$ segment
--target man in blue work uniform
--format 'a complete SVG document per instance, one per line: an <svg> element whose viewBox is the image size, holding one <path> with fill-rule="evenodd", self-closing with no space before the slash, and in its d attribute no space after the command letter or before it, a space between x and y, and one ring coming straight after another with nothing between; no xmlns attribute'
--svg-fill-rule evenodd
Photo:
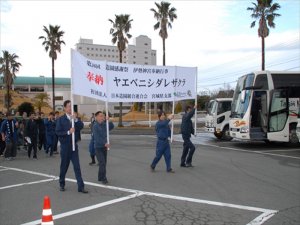
<svg viewBox="0 0 300 225"><path fill-rule="evenodd" d="M56 123L56 133L61 144L61 153L60 151L61 158L60 173L59 177L60 191L65 191L65 177L71 160L73 165L78 187L78 192L85 193L89 193L84 187L84 183L81 174L78 151L78 147L76 137L78 138L78 135L75 135L75 151L73 151L72 142L72 133L76 133L83 128L83 123L80 121L75 119L75 128L72 127L72 120L73 116L71 114L71 101L67 99L64 103L64 108L65 114L58 119Z"/></svg>
<svg viewBox="0 0 300 225"><path fill-rule="evenodd" d="M106 175L107 154L107 151L110 146L109 145L107 141L107 128L105 120L106 119L107 121L109 119L108 115L105 119L105 116L101 111L99 111L95 113L96 118L96 122L93 123L93 130L92 128L94 145L97 159L99 163L98 177L98 181L102 182L103 184L107 184L108 182ZM114 124L111 122L109 122L109 130L111 130L114 128Z"/></svg>
<svg viewBox="0 0 300 225"><path fill-rule="evenodd" d="M17 140L18 126L19 126L18 122L14 119L13 118L11 113L9 111L7 114L7 119L3 121L1 127L1 131L2 141L5 141L6 145L6 149L4 154L5 160L13 160L16 156L17 150L16 143L17 145Z"/></svg>
<svg viewBox="0 0 300 225"><path fill-rule="evenodd" d="M190 139L192 134L195 132L193 126L191 119L194 115L195 114L195 110L197 107L197 105L196 104L192 110L192 107L191 106L187 106L185 112L185 113L182 118L181 131L182 137L184 142L183 145L183 150L181 158L181 162L180 166L183 167L193 167L192 164L192 158L195 151L195 147L191 141Z"/></svg>
<svg viewBox="0 0 300 225"><path fill-rule="evenodd" d="M152 162L152 163L150 167L153 173L155 170L155 168L157 164L163 155L165 159L167 172L174 173L174 171L171 167L171 152L170 148L169 139L168 139L171 135L171 131L169 126L169 122L173 119L173 115L169 115L167 119L165 112L162 111L158 113L158 117L159 119L156 124L155 128L157 136L156 155Z"/></svg>

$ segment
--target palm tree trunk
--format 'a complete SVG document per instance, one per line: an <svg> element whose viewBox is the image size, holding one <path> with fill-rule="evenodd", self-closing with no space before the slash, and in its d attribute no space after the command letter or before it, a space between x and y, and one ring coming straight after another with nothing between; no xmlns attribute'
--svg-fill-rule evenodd
<svg viewBox="0 0 300 225"><path fill-rule="evenodd" d="M165 57L166 57L165 54L165 38L162 38L163 42L163 66L165 66L165 60L166 62ZM164 102L163 103L163 110L165 113L166 109L166 104L168 103Z"/></svg>
<svg viewBox="0 0 300 225"><path fill-rule="evenodd" d="M119 102L119 116L118 127L123 127L122 120L122 102ZM122 50L119 49L119 58L120 56L119 60L121 64L122 62Z"/></svg>
<svg viewBox="0 0 300 225"><path fill-rule="evenodd" d="M54 58L52 58L52 106L54 112L55 110L55 79L54 64Z"/></svg>
<svg viewBox="0 0 300 225"><path fill-rule="evenodd" d="M8 114L10 110L10 88L8 84L7 86L7 110Z"/></svg>
<svg viewBox="0 0 300 225"><path fill-rule="evenodd" d="M265 69L265 39L262 35L261 39L262 37L262 71L266 70Z"/></svg>

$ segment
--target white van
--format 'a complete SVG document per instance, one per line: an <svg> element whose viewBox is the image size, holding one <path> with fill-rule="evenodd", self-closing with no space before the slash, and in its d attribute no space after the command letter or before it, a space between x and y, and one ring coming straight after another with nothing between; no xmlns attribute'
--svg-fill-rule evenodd
<svg viewBox="0 0 300 225"><path fill-rule="evenodd" d="M229 117L231 113L231 108L232 98L217 98L215 99L210 101L208 104L207 110L207 114L205 118L205 128L206 132L210 132L214 134L218 139L230 141L232 138L229 133Z"/></svg>

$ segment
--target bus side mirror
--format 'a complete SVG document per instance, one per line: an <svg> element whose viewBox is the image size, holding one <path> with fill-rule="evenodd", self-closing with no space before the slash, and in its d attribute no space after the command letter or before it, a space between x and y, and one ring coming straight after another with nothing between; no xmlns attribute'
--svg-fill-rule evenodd
<svg viewBox="0 0 300 225"><path fill-rule="evenodd" d="M245 101L246 94L246 90L242 90L241 93L241 102L244 103Z"/></svg>

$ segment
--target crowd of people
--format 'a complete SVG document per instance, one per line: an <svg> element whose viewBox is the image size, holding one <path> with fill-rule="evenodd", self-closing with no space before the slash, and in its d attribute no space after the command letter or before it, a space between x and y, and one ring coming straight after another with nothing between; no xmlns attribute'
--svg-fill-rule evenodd
<svg viewBox="0 0 300 225"><path fill-rule="evenodd" d="M28 152L28 158L31 158L31 152L33 159L37 159L37 150L38 148L41 152L42 148L48 155L49 152L51 157L54 154L58 154L57 146L58 144L58 139L55 130L56 122L59 116L59 112L58 111L54 113L53 112L49 113L48 117L46 118L43 113L36 114L32 111L28 117L25 111L21 117L17 115L13 116L10 112L6 114L4 119L4 115L0 114L0 155L4 157L7 161L14 160L17 155L18 150L24 150Z"/></svg>
<svg viewBox="0 0 300 225"><path fill-rule="evenodd" d="M78 143L81 139L80 133L84 126L76 111L72 116L71 107L71 100L64 101L64 115L59 116L59 112L49 113L48 117L44 118L43 114L36 115L35 113L30 113L29 119L24 112L22 119L14 118L9 112L4 120L0 115L0 130L2 138L0 144L1 155L7 160L13 160L17 154L17 147L23 146L26 150L30 159L33 151L33 159L37 159L37 149L41 150L43 148L46 154L52 155L57 153L57 144L59 139L60 145L60 155L61 161L60 166L59 183L60 191L65 191L65 178L70 162L72 162L78 187L78 192L85 193L89 193L85 188L81 173L78 150ZM89 144L89 150L92 161L88 164L92 165L96 164L95 157L98 162L98 181L107 184L108 180L106 176L107 151L110 147L107 137L107 130L112 130L115 125L111 122L107 122L110 117L101 111L99 111L92 115L90 126L91 130L91 140ZM169 142L171 136L171 132L169 124L174 117L174 115L167 116L165 112L161 111L158 114L158 120L155 126L157 140L155 156L150 166L151 171L155 173L155 168L163 155L166 163L166 171L169 173L175 173L171 166L171 150ZM190 139L194 131L191 119L194 116L197 106L192 107L188 105L182 118L181 128L181 132L183 140L183 148L180 165L182 167L193 167L192 162L193 155L195 151L195 147Z"/></svg>

